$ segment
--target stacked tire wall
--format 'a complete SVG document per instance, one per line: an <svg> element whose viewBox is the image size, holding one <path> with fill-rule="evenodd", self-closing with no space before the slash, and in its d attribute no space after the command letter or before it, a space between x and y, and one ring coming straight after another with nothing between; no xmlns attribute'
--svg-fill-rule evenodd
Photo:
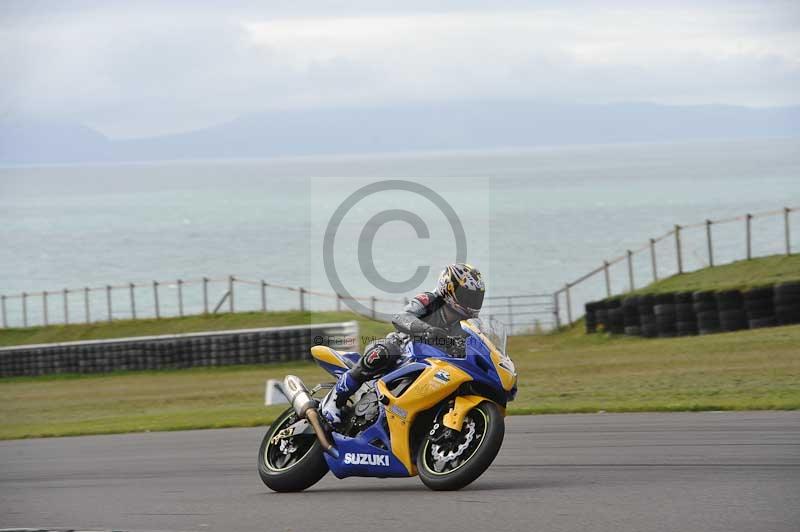
<svg viewBox="0 0 800 532"><path fill-rule="evenodd" d="M679 336L702 335L800 323L800 282L789 282L767 287L761 287L743 291L735 290L683 292L637 295L586 303L586 333L603 332L652 338L656 337L665 338Z"/></svg>
<svg viewBox="0 0 800 532"><path fill-rule="evenodd" d="M310 346L322 344L344 350L358 350L358 323L350 322L291 327L255 329L234 331L175 335L12 347L0 349L0 376L30 376L61 373L100 373L116 371L128 371L251 364L264 364L311 359Z"/></svg>

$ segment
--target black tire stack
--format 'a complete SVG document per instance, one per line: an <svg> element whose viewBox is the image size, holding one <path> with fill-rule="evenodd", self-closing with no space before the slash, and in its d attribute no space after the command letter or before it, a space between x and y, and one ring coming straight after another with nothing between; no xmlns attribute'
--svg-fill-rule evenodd
<svg viewBox="0 0 800 532"><path fill-rule="evenodd" d="M639 296L628 296L622 300L622 307L624 326L624 334L630 336L641 336L640 318L638 305L639 301Z"/></svg>
<svg viewBox="0 0 800 532"><path fill-rule="evenodd" d="M655 298L654 313L656 318L657 334L658 338L665 338L677 336L676 322L675 293L667 293L665 294L657 294Z"/></svg>
<svg viewBox="0 0 800 532"><path fill-rule="evenodd" d="M720 332L720 328L719 315L715 295L713 291L699 291L693 293L693 308L696 318L699 335L714 334Z"/></svg>
<svg viewBox="0 0 800 532"><path fill-rule="evenodd" d="M783 325L800 324L800 281L779 283L771 287L754 288L743 292L738 290L704 291L636 295L586 303L586 332L606 332L651 338L656 337L665 338L679 336L702 335Z"/></svg>
<svg viewBox="0 0 800 532"><path fill-rule="evenodd" d="M602 305L602 302L590 302L585 304L585 325L587 334L593 333L597 331L597 319L596 312L598 308Z"/></svg>
<svg viewBox="0 0 800 532"><path fill-rule="evenodd" d="M720 291L715 294L719 316L720 330L723 332L731 332L748 328L747 317L744 307L744 298L741 292L737 290L725 290Z"/></svg>
<svg viewBox="0 0 800 532"><path fill-rule="evenodd" d="M764 288L754 288L743 293L744 303L744 307L748 322L748 327L751 329L776 326L778 323L775 315L774 294L774 289L770 287Z"/></svg>
<svg viewBox="0 0 800 532"><path fill-rule="evenodd" d="M608 314L608 319L607 330L613 334L624 334L625 330L624 313L622 306L622 301L619 299L612 299L607 302Z"/></svg>
<svg viewBox="0 0 800 532"><path fill-rule="evenodd" d="M675 294L676 332L678 336L698 335L698 325L696 316L693 305L693 292L680 292Z"/></svg>
<svg viewBox="0 0 800 532"><path fill-rule="evenodd" d="M780 325L800 324L800 282L787 282L778 284L774 288L774 301L776 321Z"/></svg>
<svg viewBox="0 0 800 532"><path fill-rule="evenodd" d="M608 314L607 301L604 300L596 302L595 312L596 330L602 332L608 332Z"/></svg>
<svg viewBox="0 0 800 532"><path fill-rule="evenodd" d="M641 336L649 338L655 338L658 334L656 319L654 311L655 300L655 296L651 294L638 296L638 307L640 326L640 330Z"/></svg>

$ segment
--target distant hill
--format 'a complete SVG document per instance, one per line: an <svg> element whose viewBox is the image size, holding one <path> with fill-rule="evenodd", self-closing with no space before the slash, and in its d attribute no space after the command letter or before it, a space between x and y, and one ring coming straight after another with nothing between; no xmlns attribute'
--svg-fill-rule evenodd
<svg viewBox="0 0 800 532"><path fill-rule="evenodd" d="M639 103L598 105L550 104L523 102L461 102L452 104L298 111L278 111L248 114L230 122L186 133L130 140L111 140L81 125L43 123L0 123L0 163L37 163L107 161L131 161L209 158L250 158L302 155L387 152L425 150L470 149L556 145L782 137L800 137L800 106L759 109L719 105L673 106Z"/></svg>
<svg viewBox="0 0 800 532"><path fill-rule="evenodd" d="M113 143L101 134L83 125L63 122L44 121L0 120L0 163L49 163L62 162L66 163L107 160L113 160L112 147Z"/></svg>

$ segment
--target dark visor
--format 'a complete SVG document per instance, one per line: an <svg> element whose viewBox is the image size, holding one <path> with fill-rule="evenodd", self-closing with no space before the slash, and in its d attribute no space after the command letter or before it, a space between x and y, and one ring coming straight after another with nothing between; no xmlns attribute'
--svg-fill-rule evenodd
<svg viewBox="0 0 800 532"><path fill-rule="evenodd" d="M481 291L471 290L465 287L458 286L455 291L455 298L459 305L472 310L476 311L481 309L484 298L485 292Z"/></svg>

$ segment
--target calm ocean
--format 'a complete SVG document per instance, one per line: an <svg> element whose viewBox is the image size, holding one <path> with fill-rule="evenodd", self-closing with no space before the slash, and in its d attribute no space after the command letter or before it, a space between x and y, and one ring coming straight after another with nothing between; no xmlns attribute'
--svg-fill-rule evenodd
<svg viewBox="0 0 800 532"><path fill-rule="evenodd" d="M323 267L322 242L326 226L334 210L359 187L393 178L424 184L447 201L464 227L467 259L483 269L490 295L550 292L613 257L669 230L674 225L800 205L800 139L599 146L477 152L244 161L201 161L140 164L0 168L0 294L161 280L237 276L328 292L332 290ZM345 214L334 243L333 261L342 283L352 295L387 295L367 281L358 260L358 238L371 216L386 210L407 210L424 222L429 234L418 236L406 221L374 222L375 241L361 251L373 257L377 273L393 282L409 278L419 266L432 265L421 287L430 286L440 265L456 258L452 226L436 202L409 191L382 191L363 199ZM731 224L715 228L715 258L722 263L744 255L744 227ZM780 217L754 223L754 254L781 252L784 224ZM707 260L703 230L686 235L684 255L688 269L703 266ZM659 243L661 274L674 272L674 243ZM649 256L641 255L634 261L638 285L651 279ZM297 294L274 291L268 297L274 307L297 305ZM237 305L256 307L260 304L257 288L237 296ZM190 311L201 303L198 286L184 287ZM174 286L164 286L165 313L175 312ZM615 290L627 287L626 269L622 264L613 275ZM793 247L800 250L800 212L793 217ZM114 295L114 313L124 317L126 294ZM141 313L147 313L152 290L141 288ZM9 320L17 323L19 300L8 300ZM42 313L38 299L29 308L32 321ZM76 295L69 309L80 317L82 307ZM53 303L51 320L60 320L61 303ZM94 296L99 315L105 307L104 294ZM215 303L224 287L220 282L210 294ZM596 294L601 294L602 279L596 279ZM331 305L311 299L312 306ZM590 290L578 297L594 297Z"/></svg>

